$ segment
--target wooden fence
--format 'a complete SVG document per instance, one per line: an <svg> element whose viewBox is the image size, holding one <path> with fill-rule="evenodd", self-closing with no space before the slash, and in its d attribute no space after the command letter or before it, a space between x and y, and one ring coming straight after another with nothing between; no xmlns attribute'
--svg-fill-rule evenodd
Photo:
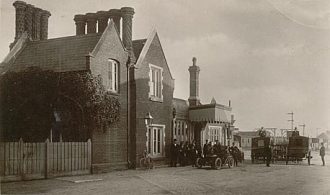
<svg viewBox="0 0 330 195"><path fill-rule="evenodd" d="M50 142L47 140L42 143L24 143L22 139L18 142L6 142L0 143L0 171L1 181L9 181L24 180L46 178L59 176L83 174L87 174L91 172L91 143L90 139L86 142Z"/></svg>

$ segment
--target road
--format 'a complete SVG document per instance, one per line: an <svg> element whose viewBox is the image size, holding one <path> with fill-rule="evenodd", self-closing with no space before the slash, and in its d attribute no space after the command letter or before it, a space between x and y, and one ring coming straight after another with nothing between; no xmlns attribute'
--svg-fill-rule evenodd
<svg viewBox="0 0 330 195"><path fill-rule="evenodd" d="M207 168L199 169L191 167L161 168L150 170L136 170L118 171L105 174L55 178L56 179L28 181L21 182L3 183L1 187L2 194L86 194L330 194L330 165L322 166L318 156L314 153L313 164L309 167L305 161L299 164L286 165L283 163L271 164L271 167L267 167L263 164L254 164L246 163L230 169L225 167L220 170L212 170ZM326 159L330 160L329 154Z"/></svg>

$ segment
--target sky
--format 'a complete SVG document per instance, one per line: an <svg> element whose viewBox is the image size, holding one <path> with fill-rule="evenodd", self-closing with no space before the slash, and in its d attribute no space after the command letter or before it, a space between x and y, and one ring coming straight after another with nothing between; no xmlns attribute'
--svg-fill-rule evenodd
<svg viewBox="0 0 330 195"><path fill-rule="evenodd" d="M330 0L208 0L202 1L194 0L57 0L26 0L26 2L50 11L52 15L49 20L49 38L68 36L75 34L74 15L118 8L125 6L134 7L135 13L133 20L133 39L146 38L153 29L157 30L169 66L175 81L174 97L188 99L189 95L189 75L188 68L192 63L192 57L197 57L197 64L200 68L200 94L201 102L207 104L214 97L218 103L227 105L230 99L236 121L235 125L242 130L253 130L260 127L291 128L289 111L294 113L294 125L302 130L301 124L306 124L305 135L313 136L317 133L330 129ZM4 58L8 52L9 44L13 41L15 32L15 10L12 4L14 0L0 0L0 61Z"/></svg>

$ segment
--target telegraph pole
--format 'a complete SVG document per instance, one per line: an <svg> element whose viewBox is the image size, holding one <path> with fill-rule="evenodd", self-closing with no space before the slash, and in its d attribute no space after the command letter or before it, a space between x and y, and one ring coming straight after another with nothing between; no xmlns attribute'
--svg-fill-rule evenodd
<svg viewBox="0 0 330 195"><path fill-rule="evenodd" d="M305 127L307 125L303 124L298 126L302 126L303 128L303 135L304 137Z"/></svg>
<svg viewBox="0 0 330 195"><path fill-rule="evenodd" d="M292 112L290 113L286 113L289 115L291 115L291 120L287 120L291 122L291 129L293 132L293 124L294 120L293 117L294 113Z"/></svg>

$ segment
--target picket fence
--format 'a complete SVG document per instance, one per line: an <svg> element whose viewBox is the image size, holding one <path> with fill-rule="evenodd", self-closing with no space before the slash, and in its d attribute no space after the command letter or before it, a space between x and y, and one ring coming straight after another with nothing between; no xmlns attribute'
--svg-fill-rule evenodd
<svg viewBox="0 0 330 195"><path fill-rule="evenodd" d="M33 143L24 143L22 139L18 142L4 142L0 143L0 172L1 182L9 181L26 180L47 178L70 175L87 174L91 173L91 142L90 138L87 142L49 142L47 139L45 142Z"/></svg>

